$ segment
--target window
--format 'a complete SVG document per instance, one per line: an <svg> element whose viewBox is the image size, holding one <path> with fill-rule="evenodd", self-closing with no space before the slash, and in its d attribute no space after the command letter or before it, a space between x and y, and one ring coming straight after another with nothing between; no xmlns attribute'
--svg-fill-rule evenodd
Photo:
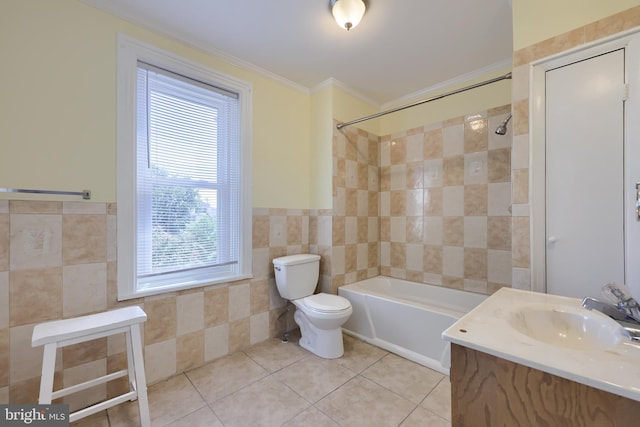
<svg viewBox="0 0 640 427"><path fill-rule="evenodd" d="M250 89L246 84L127 38L119 37L118 121L118 297L123 299L250 277L251 261L250 153L248 140L249 100Z"/></svg>

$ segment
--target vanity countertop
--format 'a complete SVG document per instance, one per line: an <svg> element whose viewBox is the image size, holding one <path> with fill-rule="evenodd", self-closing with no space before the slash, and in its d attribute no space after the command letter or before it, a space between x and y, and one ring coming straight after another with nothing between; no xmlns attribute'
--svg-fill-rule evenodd
<svg viewBox="0 0 640 427"><path fill-rule="evenodd" d="M502 288L443 332L443 339L457 344L599 389L635 400L640 402L640 344L634 344L624 337L614 321L601 313L584 309L579 299L506 288ZM605 325L593 338L604 340L602 348L586 346L582 348L579 340L574 342L576 348L553 343L555 338L560 344L568 332L561 316L555 317L553 312L562 314L567 313L577 318L584 318L593 323ZM536 339L527 333L529 327L538 330L552 330L548 342L546 334L543 340ZM531 312L533 306L541 315L527 318L528 326L523 328L523 313ZM548 310L550 316L545 316L544 310Z"/></svg>

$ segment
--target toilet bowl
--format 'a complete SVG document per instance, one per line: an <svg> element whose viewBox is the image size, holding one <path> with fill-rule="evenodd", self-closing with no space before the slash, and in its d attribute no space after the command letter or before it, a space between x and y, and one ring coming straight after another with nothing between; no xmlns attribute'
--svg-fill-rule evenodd
<svg viewBox="0 0 640 427"><path fill-rule="evenodd" d="M296 308L294 319L300 328L301 333L300 346L320 357L330 359L342 357L344 351L341 326L348 320L353 311L350 301L341 296L323 293L313 294L316 287L319 275L319 264L320 256L312 254L303 254L281 257L273 260L277 288L282 297L292 302Z"/></svg>
<svg viewBox="0 0 640 427"><path fill-rule="evenodd" d="M335 295L321 293L292 301L296 308L294 319L300 328L301 332L300 346L323 358L331 359L342 357L344 350L341 326L348 320L353 311L350 302L345 298Z"/></svg>

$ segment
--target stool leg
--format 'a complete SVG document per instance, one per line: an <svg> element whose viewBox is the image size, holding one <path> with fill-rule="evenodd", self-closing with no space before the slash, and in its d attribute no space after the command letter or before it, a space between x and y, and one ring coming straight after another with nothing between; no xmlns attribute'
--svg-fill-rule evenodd
<svg viewBox="0 0 640 427"><path fill-rule="evenodd" d="M125 333L125 337L127 360L128 379L129 385L129 391L133 391L136 389L136 385L135 370L133 354L132 345L132 340L130 331L130 327ZM131 399L132 401L136 399Z"/></svg>
<svg viewBox="0 0 640 427"><path fill-rule="evenodd" d="M57 347L56 343L49 343L44 346L44 350L42 368L42 373L40 385L39 404L50 404L52 400L53 386L55 367L56 353Z"/></svg>
<svg viewBox="0 0 640 427"><path fill-rule="evenodd" d="M130 329L134 368L136 380L136 387L138 398L139 414L142 427L148 427L151 425L148 400L142 348L142 342L139 324L135 324L130 326Z"/></svg>

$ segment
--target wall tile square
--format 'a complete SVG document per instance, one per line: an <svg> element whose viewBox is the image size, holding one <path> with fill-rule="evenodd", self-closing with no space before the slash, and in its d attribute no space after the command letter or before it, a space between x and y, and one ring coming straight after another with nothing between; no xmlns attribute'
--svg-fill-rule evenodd
<svg viewBox="0 0 640 427"><path fill-rule="evenodd" d="M465 169L464 160L464 155L454 155L456 156L446 157L443 160L443 172L442 185L447 186L453 186L460 185L464 184Z"/></svg>
<svg viewBox="0 0 640 427"><path fill-rule="evenodd" d="M443 127L443 157L449 157L464 154L464 127L462 122L455 124Z"/></svg>
<svg viewBox="0 0 640 427"><path fill-rule="evenodd" d="M407 241L406 234L406 217L391 217L390 224L390 242L397 242L404 243Z"/></svg>
<svg viewBox="0 0 640 427"><path fill-rule="evenodd" d="M259 343L266 340L270 337L269 316L269 312L265 312L250 316L250 343L251 345Z"/></svg>
<svg viewBox="0 0 640 427"><path fill-rule="evenodd" d="M344 244L355 244L358 240L357 217L351 216L347 216L349 217L345 217L344 240Z"/></svg>
<svg viewBox="0 0 640 427"><path fill-rule="evenodd" d="M357 216L367 216L369 212L369 194L368 190L361 190L361 189L357 191Z"/></svg>
<svg viewBox="0 0 640 427"><path fill-rule="evenodd" d="M356 245L357 254L356 265L356 270L359 271L366 270L368 267L368 257L369 245L366 243L361 243Z"/></svg>
<svg viewBox="0 0 640 427"><path fill-rule="evenodd" d="M438 128L424 133L424 146L423 159L438 159L443 157L443 133L442 128Z"/></svg>
<svg viewBox="0 0 640 427"><path fill-rule="evenodd" d="M10 270L46 268L51 267L57 267L62 265L62 215L11 214L10 219L11 223L10 230Z"/></svg>
<svg viewBox="0 0 640 427"><path fill-rule="evenodd" d="M269 285L267 279L262 279L260 280L252 280L250 283L250 296L251 314L253 315L269 311Z"/></svg>
<svg viewBox="0 0 640 427"><path fill-rule="evenodd" d="M437 216L443 216L443 188L425 188L423 191L424 200L423 201L424 215L428 217Z"/></svg>
<svg viewBox="0 0 640 427"><path fill-rule="evenodd" d="M195 292L189 293L177 296L176 302L177 316L177 327L176 332L178 336L192 333L204 329L204 291L197 291Z"/></svg>
<svg viewBox="0 0 640 427"><path fill-rule="evenodd" d="M407 243L423 243L425 234L424 227L424 223L425 217L420 216L418 217L406 217L406 234L405 238Z"/></svg>
<svg viewBox="0 0 640 427"><path fill-rule="evenodd" d="M406 196L405 205L405 212L406 216L423 216L423 190L419 189L417 190L407 190L405 196Z"/></svg>
<svg viewBox="0 0 640 427"><path fill-rule="evenodd" d="M486 151L488 148L488 129L487 120L485 119L473 117L471 120L465 121L464 126L464 152L469 153L482 151Z"/></svg>
<svg viewBox="0 0 640 427"><path fill-rule="evenodd" d="M446 172L445 168L447 163L441 159L432 159L428 160L425 160L423 168L424 170L423 182L424 188L428 188L441 187L443 184L443 179Z"/></svg>
<svg viewBox="0 0 640 427"><path fill-rule="evenodd" d="M424 161L415 161L407 164L407 169L406 186L410 189L414 189L423 188L424 166Z"/></svg>
<svg viewBox="0 0 640 427"><path fill-rule="evenodd" d="M391 216L406 216L406 191L402 190L392 190L390 196L390 201L391 205L390 208L390 212Z"/></svg>
<svg viewBox="0 0 640 427"><path fill-rule="evenodd" d="M464 216L470 216L487 215L488 211L488 186L485 184L480 184L476 185L464 185Z"/></svg>
<svg viewBox="0 0 640 427"><path fill-rule="evenodd" d="M443 244L447 246L464 246L464 217L443 217Z"/></svg>
<svg viewBox="0 0 640 427"><path fill-rule="evenodd" d="M424 243L428 245L443 245L443 217L424 217Z"/></svg>
<svg viewBox="0 0 640 427"><path fill-rule="evenodd" d="M345 174L345 187L354 189L358 189L358 166L357 162L350 160L344 160ZM339 158L339 166L341 160Z"/></svg>
<svg viewBox="0 0 640 427"><path fill-rule="evenodd" d="M240 284L235 284L229 287L229 300L228 304L229 308L229 322L233 322L250 316L250 284L247 282Z"/></svg>
<svg viewBox="0 0 640 427"><path fill-rule="evenodd" d="M464 275L464 248L462 247L442 246L442 275L457 278L462 278ZM442 283L447 286L445 282ZM461 288L461 282L459 288Z"/></svg>
<svg viewBox="0 0 640 427"><path fill-rule="evenodd" d="M423 132L418 132L411 135L407 136L406 149L406 162L410 163L416 160L423 160Z"/></svg>
<svg viewBox="0 0 640 427"><path fill-rule="evenodd" d="M286 216L269 216L269 247L277 247L286 246Z"/></svg>
<svg viewBox="0 0 640 427"><path fill-rule="evenodd" d="M488 274L487 278L489 282L510 286L512 282L512 273L511 260L512 256L510 251L496 250L488 250L487 257L488 255Z"/></svg>
<svg viewBox="0 0 640 427"><path fill-rule="evenodd" d="M463 236L465 248L480 248L487 249L487 217L483 216L478 216L476 217L465 217L463 226L464 226Z"/></svg>
<svg viewBox="0 0 640 427"><path fill-rule="evenodd" d="M486 184L488 181L488 155L486 151L478 152L466 154L464 156L464 184Z"/></svg>
<svg viewBox="0 0 640 427"><path fill-rule="evenodd" d="M204 331L201 329L176 338L176 372L183 372L204 365Z"/></svg>
<svg viewBox="0 0 640 427"><path fill-rule="evenodd" d="M404 164L407 162L406 149L406 137L399 137L392 140L390 148L391 150L390 155L391 155L391 165Z"/></svg>
<svg viewBox="0 0 640 427"><path fill-rule="evenodd" d="M487 281L487 249L469 248L464 248L464 279L481 280Z"/></svg>
<svg viewBox="0 0 640 427"><path fill-rule="evenodd" d="M462 216L465 214L464 205L465 186L448 186L443 188L442 189L442 215L446 217L453 216Z"/></svg>
<svg viewBox="0 0 640 427"><path fill-rule="evenodd" d="M205 329L204 333L205 363L229 354L229 349L228 345L229 339L229 325L227 323Z"/></svg>
<svg viewBox="0 0 640 427"><path fill-rule="evenodd" d="M511 217L488 217L487 222L488 235L487 238L487 247L490 249L511 250Z"/></svg>
<svg viewBox="0 0 640 427"><path fill-rule="evenodd" d="M389 177L390 181L390 190L404 190L407 186L407 164L397 164L390 167Z"/></svg>
<svg viewBox="0 0 640 427"><path fill-rule="evenodd" d="M423 263L424 271L428 273L437 274L442 274L443 270L443 246L438 246L424 245L424 256Z"/></svg>
<svg viewBox="0 0 640 427"><path fill-rule="evenodd" d="M11 271L8 275L8 305L9 309L3 317L9 316L9 326L13 327L63 318L63 276L61 268L43 268L45 269L21 270Z"/></svg>
<svg viewBox="0 0 640 427"><path fill-rule="evenodd" d="M488 151L488 182L510 182L511 178L511 148L501 148Z"/></svg>
<svg viewBox="0 0 640 427"><path fill-rule="evenodd" d="M511 216L511 183L489 183L487 191L488 191L487 202L488 203L487 212L489 216Z"/></svg>
<svg viewBox="0 0 640 427"><path fill-rule="evenodd" d="M107 306L106 284L107 282L107 267L106 263L88 264L70 265L63 267L63 315L66 317L72 317L106 310Z"/></svg>
<svg viewBox="0 0 640 427"><path fill-rule="evenodd" d="M39 378L41 374L43 350L43 346L31 347L31 338L35 324L30 324L21 326L13 327L10 330L9 344L10 362L9 378L12 385L32 378ZM56 370L62 367L57 365Z"/></svg>
<svg viewBox="0 0 640 427"><path fill-rule="evenodd" d="M406 269L406 249L404 244L391 242L390 247L390 266L393 268Z"/></svg>
<svg viewBox="0 0 640 427"><path fill-rule="evenodd" d="M106 262L106 251L107 247L106 230L106 215L100 215L64 214L62 224L62 238L63 260L64 265L87 263Z"/></svg>
<svg viewBox="0 0 640 427"><path fill-rule="evenodd" d="M422 243L418 244L406 244L406 267L408 270L419 271L423 271L424 265L424 249Z"/></svg>
<svg viewBox="0 0 640 427"><path fill-rule="evenodd" d="M302 242L302 218L299 214L298 216L286 216L286 239L287 245L300 245Z"/></svg>
<svg viewBox="0 0 640 427"><path fill-rule="evenodd" d="M252 219L252 224L253 230L252 234L253 238L253 249L262 248L266 248L269 246L270 228L270 218L266 215L254 215Z"/></svg>
<svg viewBox="0 0 640 427"><path fill-rule="evenodd" d="M229 323L229 352L232 353L239 351L246 348L250 345L250 319L251 318L248 317L235 321Z"/></svg>
<svg viewBox="0 0 640 427"><path fill-rule="evenodd" d="M152 384L161 380L169 378L177 373L176 369L177 365L176 351L177 347L175 338L157 342L145 346L144 353L145 371L147 383Z"/></svg>
<svg viewBox="0 0 640 427"><path fill-rule="evenodd" d="M177 316L176 299L175 295L168 294L157 298L150 298L145 301L144 306L144 310L147 314L147 320L144 325L144 333L145 345L148 346L175 338L177 329ZM172 363L173 369L175 369L175 356ZM173 353L175 355L175 347ZM175 346L175 339L173 344Z"/></svg>

